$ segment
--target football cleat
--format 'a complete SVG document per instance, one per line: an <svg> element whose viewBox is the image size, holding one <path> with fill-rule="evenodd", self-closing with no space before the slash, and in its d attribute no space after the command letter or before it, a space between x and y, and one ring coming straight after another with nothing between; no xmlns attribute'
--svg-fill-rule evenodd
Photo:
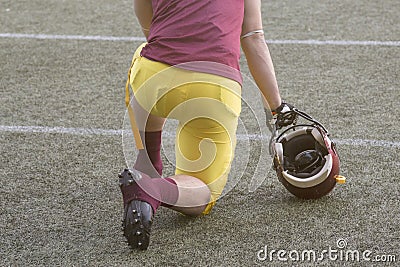
<svg viewBox="0 0 400 267"><path fill-rule="evenodd" d="M133 200L124 205L124 211L122 225L123 229L123 233L129 245L133 249L145 250L149 247L150 239L151 229L153 217L153 212L152 208L150 204L146 202L138 200ZM140 173L134 170L125 169L119 176L120 187L135 186L135 183L141 178Z"/></svg>
<svg viewBox="0 0 400 267"><path fill-rule="evenodd" d="M328 194L334 187L337 182L341 184L345 182L345 178L339 175L339 167L340 163L338 153L334 143L330 140L328 132L324 126L307 114L292 107L290 111L286 112L284 117L293 119L291 124L285 123L275 127L270 142L270 151L273 158L274 166L279 180L290 193L300 198L307 199L314 199L322 197ZM303 118L308 122L304 124L297 124L297 118ZM278 129L285 127L282 133L278 134Z"/></svg>

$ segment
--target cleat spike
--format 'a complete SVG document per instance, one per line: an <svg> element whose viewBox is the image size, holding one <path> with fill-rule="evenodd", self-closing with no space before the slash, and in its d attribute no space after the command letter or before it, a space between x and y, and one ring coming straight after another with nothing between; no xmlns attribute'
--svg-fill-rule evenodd
<svg viewBox="0 0 400 267"><path fill-rule="evenodd" d="M149 203L138 200L133 200L124 206L124 210L123 227L123 231L122 236L124 236L130 248L133 249L146 250L149 244L150 236L151 222L153 218L152 208Z"/></svg>

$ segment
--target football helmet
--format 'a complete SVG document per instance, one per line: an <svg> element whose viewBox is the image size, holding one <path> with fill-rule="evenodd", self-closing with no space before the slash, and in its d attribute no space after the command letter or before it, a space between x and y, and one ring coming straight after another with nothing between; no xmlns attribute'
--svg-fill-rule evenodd
<svg viewBox="0 0 400 267"><path fill-rule="evenodd" d="M280 181L290 193L300 198L307 199L316 199L327 195L334 187L338 183L345 183L345 178L339 175L339 168L340 162L338 153L334 143L330 140L328 132L323 125L304 112L303 112L291 106L289 109L275 117L270 145L270 151L273 158L273 165L278 177ZM280 119L290 118L290 124L280 122ZM307 122L303 124L297 124L300 117ZM278 133L279 129L283 129L282 133Z"/></svg>

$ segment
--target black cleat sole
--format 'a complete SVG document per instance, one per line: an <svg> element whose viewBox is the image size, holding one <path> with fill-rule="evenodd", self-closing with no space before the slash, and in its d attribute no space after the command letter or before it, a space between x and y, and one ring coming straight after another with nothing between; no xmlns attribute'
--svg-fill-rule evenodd
<svg viewBox="0 0 400 267"><path fill-rule="evenodd" d="M133 249L145 250L149 247L150 239L152 220L153 214L151 206L146 202L141 201L137 200L132 200L129 204L125 206L124 213L123 227L123 231L129 245Z"/></svg>

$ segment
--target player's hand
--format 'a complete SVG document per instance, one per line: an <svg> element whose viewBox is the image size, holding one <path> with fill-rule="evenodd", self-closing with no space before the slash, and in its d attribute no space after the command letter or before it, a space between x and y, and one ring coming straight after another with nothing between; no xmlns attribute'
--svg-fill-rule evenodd
<svg viewBox="0 0 400 267"><path fill-rule="evenodd" d="M297 119L298 115L297 113L293 111L294 107L293 105L289 104L284 101L282 101L282 103L279 107L275 109L270 111L271 110L265 109L265 110L267 121L267 126L271 132L281 129L281 128L295 123Z"/></svg>

